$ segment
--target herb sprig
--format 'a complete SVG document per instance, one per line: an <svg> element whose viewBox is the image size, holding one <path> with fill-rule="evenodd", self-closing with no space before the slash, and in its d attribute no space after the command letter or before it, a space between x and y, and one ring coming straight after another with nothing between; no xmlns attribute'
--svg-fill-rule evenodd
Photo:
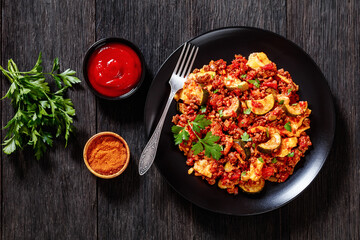
<svg viewBox="0 0 360 240"><path fill-rule="evenodd" d="M256 88L260 88L260 81L257 79L253 80L248 80L249 83L253 84Z"/></svg>
<svg viewBox="0 0 360 240"><path fill-rule="evenodd" d="M7 77L11 84L6 94L2 99L7 98L11 99L15 114L4 128L8 130L3 143L3 151L8 155L27 146L32 146L37 159L41 159L48 146L53 146L53 139L58 137L63 133L65 140L65 146L67 145L70 133L73 131L73 119L75 112L71 99L63 98L67 89L80 81L75 75L75 71L68 69L61 73L57 73L60 67L58 58L54 59L51 72L47 73L43 72L41 51L35 65L29 72L20 72L16 64L12 59L8 60L7 70L0 66L1 72ZM54 80L57 87L57 92L52 92L46 81L45 76L49 76Z"/></svg>
<svg viewBox="0 0 360 240"><path fill-rule="evenodd" d="M174 135L175 143L176 145L180 144L185 140L189 140L190 135L186 127L187 126L192 129L194 133L198 140L195 144L193 144L191 148L195 155L199 155L198 154L205 150L205 156L209 157L213 157L214 159L219 160L221 156L222 147L216 143L220 137L212 134L210 130L203 139L199 137L200 130L204 129L211 124L211 120L206 119L204 115L197 115L194 121L191 122L189 121L186 126L182 127L176 125L172 126L172 131Z"/></svg>

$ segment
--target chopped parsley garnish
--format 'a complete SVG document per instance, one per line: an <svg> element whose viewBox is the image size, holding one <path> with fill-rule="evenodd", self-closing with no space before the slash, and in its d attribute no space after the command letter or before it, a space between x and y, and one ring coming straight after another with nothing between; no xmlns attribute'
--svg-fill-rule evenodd
<svg viewBox="0 0 360 240"><path fill-rule="evenodd" d="M206 111L206 105L202 105L200 109L200 111L201 113L205 113Z"/></svg>
<svg viewBox="0 0 360 240"><path fill-rule="evenodd" d="M284 104L284 100L280 100L279 102L279 106L280 105Z"/></svg>
<svg viewBox="0 0 360 240"><path fill-rule="evenodd" d="M266 135L268 139L269 137L269 130L267 126L266 131Z"/></svg>
<svg viewBox="0 0 360 240"><path fill-rule="evenodd" d="M256 145L255 144L254 142L252 145L252 146L254 149Z"/></svg>
<svg viewBox="0 0 360 240"><path fill-rule="evenodd" d="M219 116L222 117L223 117L223 110L221 108L219 111Z"/></svg>
<svg viewBox="0 0 360 240"><path fill-rule="evenodd" d="M294 103L293 105L292 103L292 106L296 106L297 104L298 103Z"/></svg>
<svg viewBox="0 0 360 240"><path fill-rule="evenodd" d="M289 157L293 157L294 156L294 152L292 152L287 155Z"/></svg>
<svg viewBox="0 0 360 240"><path fill-rule="evenodd" d="M244 170L241 174L241 176L246 176L247 172L245 171Z"/></svg>
<svg viewBox="0 0 360 240"><path fill-rule="evenodd" d="M261 87L260 86L260 81L257 79L253 80L248 80L248 82L252 84L257 88Z"/></svg>
<svg viewBox="0 0 360 240"><path fill-rule="evenodd" d="M251 108L248 108L244 110L243 113L249 115L251 112Z"/></svg>
<svg viewBox="0 0 360 240"><path fill-rule="evenodd" d="M216 89L213 93L217 93L219 90L220 89Z"/></svg>
<svg viewBox="0 0 360 240"><path fill-rule="evenodd" d="M180 144L185 140L189 140L190 133L186 130L186 126L190 127L193 131L198 140L191 148L195 156L201 152L205 149L205 155L208 157L212 157L217 160L219 160L221 156L222 146L216 143L220 137L212 134L209 130L204 138L200 138L197 133L200 133L200 130L203 129L211 124L211 120L206 119L204 115L197 115L194 121L188 123L185 127L181 127L176 125L172 126L171 130L173 132L176 145Z"/></svg>
<svg viewBox="0 0 360 240"><path fill-rule="evenodd" d="M287 122L284 126L284 127L287 131L291 132L292 130L290 123L291 122Z"/></svg>
<svg viewBox="0 0 360 240"><path fill-rule="evenodd" d="M247 74L243 74L242 76L241 74L241 78L246 78Z"/></svg>
<svg viewBox="0 0 360 240"><path fill-rule="evenodd" d="M258 160L262 163L264 163L264 161L262 157L259 157Z"/></svg>
<svg viewBox="0 0 360 240"><path fill-rule="evenodd" d="M241 140L245 142L247 142L252 141L252 140L248 134L249 133L245 132L241 135Z"/></svg>
<svg viewBox="0 0 360 240"><path fill-rule="evenodd" d="M291 87L289 90L288 88L288 95L291 93L292 89Z"/></svg>
<svg viewBox="0 0 360 240"><path fill-rule="evenodd" d="M275 158L273 158L271 162L275 164L276 162L277 164L277 159Z"/></svg>

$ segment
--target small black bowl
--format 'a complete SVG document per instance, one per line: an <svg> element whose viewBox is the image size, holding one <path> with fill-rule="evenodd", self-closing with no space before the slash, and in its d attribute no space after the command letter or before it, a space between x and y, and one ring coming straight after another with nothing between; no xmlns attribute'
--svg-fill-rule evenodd
<svg viewBox="0 0 360 240"><path fill-rule="evenodd" d="M145 71L146 73L145 65L145 61L143 56L141 52L137 46L131 42L125 39L121 38L113 37L109 37L111 38L104 38L94 43L87 51L84 58L83 63L83 75L86 82L92 92L97 96L104 99L111 100L118 100L127 98L136 92L140 87L145 77ZM140 60L141 64L141 73L140 78L137 84L133 89L128 92L124 94L119 96L113 97L106 96L100 93L93 87L88 78L87 70L88 64L89 59L94 52L94 51L98 49L109 43L121 43L133 49L138 56Z"/></svg>

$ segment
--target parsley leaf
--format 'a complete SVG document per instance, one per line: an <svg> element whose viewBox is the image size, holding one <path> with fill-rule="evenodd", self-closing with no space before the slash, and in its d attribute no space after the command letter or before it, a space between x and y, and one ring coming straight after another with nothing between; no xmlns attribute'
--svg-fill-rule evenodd
<svg viewBox="0 0 360 240"><path fill-rule="evenodd" d="M251 108L248 108L244 110L243 113L249 115L251 112Z"/></svg>
<svg viewBox="0 0 360 240"><path fill-rule="evenodd" d="M248 80L248 82L252 84L257 88L261 87L260 86L260 81L257 79L253 80Z"/></svg>
<svg viewBox="0 0 360 240"><path fill-rule="evenodd" d="M248 134L249 133L245 132L241 135L241 140L246 142L251 141L252 141L252 140Z"/></svg>
<svg viewBox="0 0 360 240"><path fill-rule="evenodd" d="M241 176L246 176L247 172L245 171L244 170L241 174Z"/></svg>
<svg viewBox="0 0 360 240"><path fill-rule="evenodd" d="M200 111L201 113L205 113L206 111L206 105L202 105L200 109Z"/></svg>
<svg viewBox="0 0 360 240"><path fill-rule="evenodd" d="M220 137L212 134L211 132L208 132L205 137L204 139L200 139L199 141L204 145L205 149L205 156L211 157L211 156L217 160L219 160L221 156L222 147L218 144L214 143L219 140Z"/></svg>
<svg viewBox="0 0 360 240"><path fill-rule="evenodd" d="M192 145L192 150L195 156L201 153L205 148L205 155L209 157L213 157L214 159L219 160L221 156L222 146L216 143L220 137L212 134L210 130L203 139L196 134L201 132L199 131L212 123L210 120L206 119L204 115L197 115L194 121L188 122L187 126L191 127L195 135L198 139L198 141ZM182 140L189 140L190 135L188 131L183 127L178 126L174 125L171 129L174 135L175 141L176 146L184 141Z"/></svg>
<svg viewBox="0 0 360 240"><path fill-rule="evenodd" d="M206 115L197 115L194 121L190 122L192 123L192 128L195 132L200 133L200 129L205 129L205 127L211 124L211 120L206 119L205 116Z"/></svg>
<svg viewBox="0 0 360 240"><path fill-rule="evenodd" d="M268 139L269 137L269 128L267 126L266 131L266 135Z"/></svg>
<svg viewBox="0 0 360 240"><path fill-rule="evenodd" d="M288 95L291 93L292 89L291 87L289 90L288 88Z"/></svg>
<svg viewBox="0 0 360 240"><path fill-rule="evenodd" d="M264 163L264 161L262 157L259 157L258 160L262 163Z"/></svg>
<svg viewBox="0 0 360 240"><path fill-rule="evenodd" d="M273 158L271 162L275 164L276 162L277 164L277 159L275 158Z"/></svg>
<svg viewBox="0 0 360 240"><path fill-rule="evenodd" d="M284 127L287 131L291 132L292 130L290 123L291 122L287 122L284 126Z"/></svg>
<svg viewBox="0 0 360 240"><path fill-rule="evenodd" d="M287 155L289 157L293 157L294 156L294 152L292 152Z"/></svg>
<svg viewBox="0 0 360 240"><path fill-rule="evenodd" d="M280 105L284 104L284 100L280 100L279 102L279 106Z"/></svg>
<svg viewBox="0 0 360 240"><path fill-rule="evenodd" d="M189 135L188 131L185 130L185 127L182 127L174 125L171 129L174 134L175 142L176 145L178 145L184 141L182 140L187 140L189 139Z"/></svg>
<svg viewBox="0 0 360 240"><path fill-rule="evenodd" d="M220 109L219 112L219 116L222 117L223 117L223 109Z"/></svg>
<svg viewBox="0 0 360 240"><path fill-rule="evenodd" d="M213 93L217 93L219 90L220 89L216 89Z"/></svg>
<svg viewBox="0 0 360 240"><path fill-rule="evenodd" d="M12 59L8 60L8 68L6 69L0 66L0 71L7 77L11 84L9 89L4 97L11 99L15 112L14 117L9 121L5 127L8 131L4 139L3 148L4 153L10 154L27 146L32 146L36 158L40 160L47 148L53 146L53 140L63 134L65 139L65 146L67 145L70 134L74 130L73 119L75 112L71 99L66 99L64 95L67 89L81 81L75 76L76 72L72 70L68 69L61 73L58 73L60 66L58 57L54 59L52 69L50 73L43 72L41 51L34 66L30 71L24 72L20 72L16 64ZM46 76L50 76L55 83L58 91L52 91L48 85L46 80Z"/></svg>
<svg viewBox="0 0 360 240"><path fill-rule="evenodd" d="M247 74L243 74L242 76L241 74L241 78L246 78Z"/></svg>
<svg viewBox="0 0 360 240"><path fill-rule="evenodd" d="M198 142L193 145L191 149L192 150L194 155L197 155L204 150L203 146L199 140Z"/></svg>

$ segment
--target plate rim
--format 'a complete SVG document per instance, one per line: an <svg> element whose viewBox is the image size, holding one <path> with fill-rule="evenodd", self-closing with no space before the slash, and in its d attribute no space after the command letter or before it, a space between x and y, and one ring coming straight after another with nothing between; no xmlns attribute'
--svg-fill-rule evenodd
<svg viewBox="0 0 360 240"><path fill-rule="evenodd" d="M161 170L160 170L156 161L154 161L157 169L161 175L171 187L176 192L181 196L192 204L209 211L217 213L235 216L250 216L263 214L280 208L286 205L290 202L294 200L308 188L318 176L329 156L332 146L334 142L336 127L336 111L335 107L333 94L331 90L328 82L324 74L318 65L308 53L302 48L291 40L277 33L264 29L255 27L245 26L227 26L210 30L202 33L186 41L181 44L166 58L158 69L154 76L148 91L144 107L144 122L147 139L151 137L152 132L152 128L154 128L156 123L154 121L148 128L148 117L146 113L147 105L148 101L150 97L150 90L153 86L155 84L155 80L164 66L169 60L186 42L190 42L203 36L212 33L224 30L249 30L261 32L268 34L273 35L284 40L300 51L311 61L312 65L316 67L317 70L325 81L326 89L330 96L331 104L329 103L330 108L330 112L332 116L331 121L333 124L331 131L331 138L329 142L329 147L323 155L321 163L315 173L313 178L302 190L292 197L282 203L275 206L266 210L253 213L240 214L229 212L213 209L211 209L194 202L191 200L172 185L168 179L164 176Z"/></svg>

